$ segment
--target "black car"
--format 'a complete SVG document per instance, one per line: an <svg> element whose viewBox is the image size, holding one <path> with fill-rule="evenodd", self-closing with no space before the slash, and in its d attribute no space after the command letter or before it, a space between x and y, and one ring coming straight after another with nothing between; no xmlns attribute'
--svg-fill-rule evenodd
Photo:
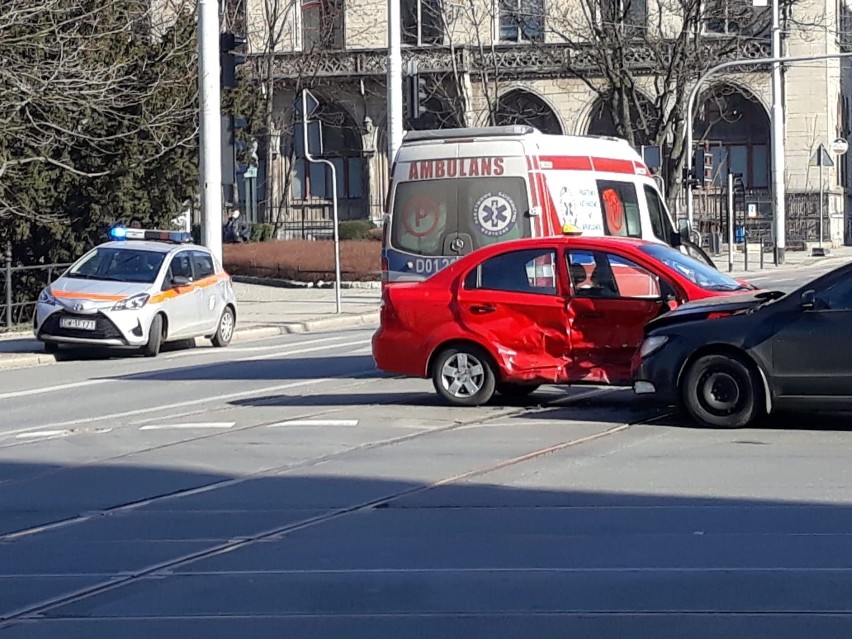
<svg viewBox="0 0 852 639"><path fill-rule="evenodd" d="M852 264L847 264L788 294L770 291L703 300L686 304L649 323L645 330L645 338L633 361L634 392L668 404L677 404L701 425L725 428L744 427L763 415L778 410L852 410Z"/></svg>

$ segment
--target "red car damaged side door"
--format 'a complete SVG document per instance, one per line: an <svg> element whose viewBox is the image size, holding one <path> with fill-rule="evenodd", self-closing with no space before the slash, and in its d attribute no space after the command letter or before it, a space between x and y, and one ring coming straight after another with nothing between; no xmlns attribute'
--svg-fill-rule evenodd
<svg viewBox="0 0 852 639"><path fill-rule="evenodd" d="M496 353L503 380L516 382L531 381L562 381L566 374L567 354L565 298L559 288L557 251L553 246L505 252L487 259L466 274L457 292L457 319L463 329L475 335Z"/></svg>
<svg viewBox="0 0 852 639"><path fill-rule="evenodd" d="M632 355L642 342L644 326L668 307L663 302L659 276L624 257L608 252L584 250L568 250L567 255L572 291L567 306L567 316L571 363L569 369L570 380L608 384L629 384Z"/></svg>

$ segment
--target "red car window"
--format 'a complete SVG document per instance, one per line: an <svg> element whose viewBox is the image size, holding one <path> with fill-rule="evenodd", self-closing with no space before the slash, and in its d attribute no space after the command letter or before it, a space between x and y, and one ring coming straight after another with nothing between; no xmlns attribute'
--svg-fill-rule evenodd
<svg viewBox="0 0 852 639"><path fill-rule="evenodd" d="M643 267L626 258L617 255L595 251L573 251L568 252L569 269L575 296L580 297L610 297L658 299L661 295L659 278Z"/></svg>
<svg viewBox="0 0 852 639"><path fill-rule="evenodd" d="M609 255L608 258L619 295L622 297L658 299L661 295L659 278L651 272L629 260L615 255Z"/></svg>
<svg viewBox="0 0 852 639"><path fill-rule="evenodd" d="M465 279L464 286L468 289L482 289L552 295L556 293L556 251L545 247L544 249L532 249L508 252L492 257L476 267Z"/></svg>

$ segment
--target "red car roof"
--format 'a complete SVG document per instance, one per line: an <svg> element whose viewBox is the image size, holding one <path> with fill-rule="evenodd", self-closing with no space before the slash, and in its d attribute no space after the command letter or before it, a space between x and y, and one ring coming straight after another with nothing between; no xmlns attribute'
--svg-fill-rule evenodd
<svg viewBox="0 0 852 639"><path fill-rule="evenodd" d="M643 246L660 244L637 238L605 236L548 236L550 237L528 238L499 242L476 250L462 257L426 280L437 283L455 277L460 270L466 270L470 262L479 262L497 254L513 250L524 249L532 249L538 247L563 246L581 249L595 250L620 249L630 253L635 253ZM645 254L646 258L651 257Z"/></svg>

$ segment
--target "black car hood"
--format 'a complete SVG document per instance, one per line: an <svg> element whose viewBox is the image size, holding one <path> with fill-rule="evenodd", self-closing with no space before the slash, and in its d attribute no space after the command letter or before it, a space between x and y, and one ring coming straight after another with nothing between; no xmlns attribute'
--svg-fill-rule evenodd
<svg viewBox="0 0 852 639"><path fill-rule="evenodd" d="M713 297L686 303L671 311L649 322L646 327L647 331L674 324L700 320L714 313L728 313L732 314L753 308L767 301L782 297L785 293L773 290L768 291L759 291L740 294Z"/></svg>

